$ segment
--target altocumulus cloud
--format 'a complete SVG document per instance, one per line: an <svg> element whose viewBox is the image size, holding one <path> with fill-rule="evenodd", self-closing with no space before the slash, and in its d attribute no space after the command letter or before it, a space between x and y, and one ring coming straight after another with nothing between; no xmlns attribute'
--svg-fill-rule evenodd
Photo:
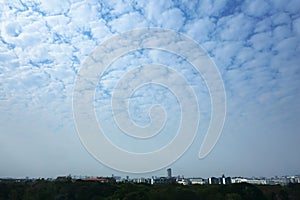
<svg viewBox="0 0 300 200"><path fill-rule="evenodd" d="M92 51L106 39L113 35L137 28L150 27L159 27L171 29L187 35L203 46L219 68L224 81L227 95L228 117L221 140L207 160L202 161L196 160L198 148L193 146L184 157L174 164L180 174L208 176L226 172L236 175L258 175L281 173L295 173L300 161L294 158L299 150L299 135L297 129L300 110L299 104L300 84L299 71L300 55L300 3L296 0L286 2L278 0L232 1L132 1L123 2L117 1L48 1L15 0L0 2L1 21L0 36L0 153L1 165L0 176L48 176L71 173L76 174L110 174L111 170L101 166L89 157L80 144L74 129L72 113L72 94L74 81L81 64ZM183 74L196 91L199 99L204 121L195 142L199 145L208 124L209 114L209 96L201 76L193 71L190 65L174 55L145 50L124 56L107 71L99 83L96 102L109 102L114 85L124 72L134 66L155 62L172 66ZM172 96L165 97L164 88L152 87L135 94L133 101L148 104L149 98L157 98L154 102L164 100L172 112L173 106L177 103ZM133 103L132 114L137 123L147 123L148 117L140 118L138 114L146 115ZM233 166L227 158L234 162L245 161L239 167ZM116 143L121 142L121 138L115 137ZM103 116L109 116L104 107ZM151 95L154 91L162 96ZM172 123L176 123L176 119L171 119ZM61 163L54 166L52 162ZM257 166L261 169L251 170ZM187 166L186 162L193 163Z"/></svg>

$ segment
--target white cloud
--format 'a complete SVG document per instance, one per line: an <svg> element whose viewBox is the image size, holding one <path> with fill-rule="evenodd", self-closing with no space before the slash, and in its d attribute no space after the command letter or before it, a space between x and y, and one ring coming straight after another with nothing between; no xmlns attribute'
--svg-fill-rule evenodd
<svg viewBox="0 0 300 200"><path fill-rule="evenodd" d="M272 0L272 2L269 2L272 7L274 11L283 10L287 3L281 0Z"/></svg>
<svg viewBox="0 0 300 200"><path fill-rule="evenodd" d="M275 25L279 25L288 24L290 21L291 20L289 14L284 12L282 12L272 15L273 20L273 24Z"/></svg>
<svg viewBox="0 0 300 200"><path fill-rule="evenodd" d="M201 1L201 5L198 9L199 14L205 16L221 16L221 13L227 9L229 9L229 8L225 6L231 1L223 0L225 1L217 1L203 0L205 1Z"/></svg>
<svg viewBox="0 0 300 200"><path fill-rule="evenodd" d="M286 58L286 59L291 57L292 56L293 58L296 52L297 46L298 48L299 39L295 37L291 37L281 41L274 47L275 51L276 49L282 57L282 58Z"/></svg>
<svg viewBox="0 0 300 200"><path fill-rule="evenodd" d="M216 27L214 23L208 18L203 18L205 19L200 19L193 21L188 24L186 24L185 28L188 35L190 36L198 42L209 41L212 33L215 29Z"/></svg>
<svg viewBox="0 0 300 200"><path fill-rule="evenodd" d="M156 22L160 21L161 15L163 12L171 8L173 5L172 1L168 0L164 1L154 0L153 1L149 1L147 6L145 9L146 18L150 20L151 21L153 25L160 25Z"/></svg>
<svg viewBox="0 0 300 200"><path fill-rule="evenodd" d="M298 34L300 37L300 18L298 18L294 20L293 23L293 28L294 32Z"/></svg>
<svg viewBox="0 0 300 200"><path fill-rule="evenodd" d="M273 30L272 29L272 23L273 23L271 19L272 18L267 17L269 18L264 18L263 20L257 21L255 25L254 24L255 30L254 32L257 33L265 32Z"/></svg>
<svg viewBox="0 0 300 200"><path fill-rule="evenodd" d="M270 49L272 45L273 41L271 40L272 34L273 33L267 32L262 32L264 33L259 33L252 36L250 40L250 41L252 45L256 52L257 51L262 51Z"/></svg>
<svg viewBox="0 0 300 200"><path fill-rule="evenodd" d="M63 34L65 28L66 29L71 19L67 17L64 15L56 15L54 16L48 16L44 17L45 20L48 26L50 26L51 30L51 31L56 32L60 32L58 33Z"/></svg>
<svg viewBox="0 0 300 200"><path fill-rule="evenodd" d="M238 63L242 64L249 61L250 60L254 59L255 57L255 52L252 48L248 47L244 47L240 49L239 49L236 56L237 62Z"/></svg>
<svg viewBox="0 0 300 200"><path fill-rule="evenodd" d="M183 15L183 14L180 9L176 8L172 8L172 9L167 10L161 14L161 17L157 20L160 25L165 28L173 29L178 31L183 26L185 19Z"/></svg>
<svg viewBox="0 0 300 200"><path fill-rule="evenodd" d="M7 24L5 27L5 31L8 36L13 37L18 37L22 32L22 28L19 23L15 22L14 22Z"/></svg>
<svg viewBox="0 0 300 200"><path fill-rule="evenodd" d="M132 8L130 5L129 0L128 3L124 2L125 3L121 3L117 0L113 0L115 1L108 1L107 7L110 9L111 9L110 14L113 16L119 16L126 13L132 12L133 9ZM139 1L139 3L143 4L143 1Z"/></svg>
<svg viewBox="0 0 300 200"><path fill-rule="evenodd" d="M300 10L300 5L299 1L295 0L291 0L293 1L289 1L285 8L285 10L289 12L291 14L298 14Z"/></svg>
<svg viewBox="0 0 300 200"><path fill-rule="evenodd" d="M102 41L106 38L112 35L111 34L111 33L109 29L106 25L103 20L97 20L99 21L91 22L90 24L91 30L93 37L94 38L98 41Z"/></svg>
<svg viewBox="0 0 300 200"><path fill-rule="evenodd" d="M142 16L137 12L133 12L131 13L125 14L117 18L112 20L109 24L111 25L113 31L122 32L131 30L137 28L141 28L145 27L146 24L143 16Z"/></svg>
<svg viewBox="0 0 300 200"><path fill-rule="evenodd" d="M242 48L243 46L243 44L239 42L224 42L217 45L215 52L214 50L215 55L215 59L219 60L220 64L221 62L223 67L224 65L225 67L230 66L231 69L233 60L237 55Z"/></svg>
<svg viewBox="0 0 300 200"><path fill-rule="evenodd" d="M68 0L64 1L58 0L52 0L51 2L46 0L39 0L40 4L39 6L40 10L46 14L47 15L59 15L59 14L67 12L69 9L71 4L70 3Z"/></svg>
<svg viewBox="0 0 300 200"><path fill-rule="evenodd" d="M219 19L217 26L218 27L217 31L220 36L222 40L244 40L252 34L254 28L255 22L250 18L245 15L240 13L240 14L231 15L223 18Z"/></svg>
<svg viewBox="0 0 300 200"><path fill-rule="evenodd" d="M17 56L11 51L3 51L5 52L0 52L0 74L5 73L2 71L7 71L14 70L19 66L19 62Z"/></svg>
<svg viewBox="0 0 300 200"><path fill-rule="evenodd" d="M99 5L95 3L86 2L82 1L84 2L80 2L72 4L67 16L71 18L72 19L70 24L69 25L73 30L80 29L84 28L89 27L89 23L98 19L100 14L98 12Z"/></svg>
<svg viewBox="0 0 300 200"><path fill-rule="evenodd" d="M290 28L287 26L277 26L273 31L273 37L275 41L280 41L287 38L292 36Z"/></svg>
<svg viewBox="0 0 300 200"><path fill-rule="evenodd" d="M250 1L246 1L243 6L244 6L244 9L243 9L247 15L253 16L256 17L262 17L268 12L270 8L267 2L263 0L254 0Z"/></svg>

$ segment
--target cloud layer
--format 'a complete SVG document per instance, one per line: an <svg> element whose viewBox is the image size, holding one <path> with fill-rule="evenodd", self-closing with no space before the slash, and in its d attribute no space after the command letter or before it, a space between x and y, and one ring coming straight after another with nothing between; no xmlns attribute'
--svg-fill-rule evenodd
<svg viewBox="0 0 300 200"><path fill-rule="evenodd" d="M89 0L49 1L13 0L0 3L0 129L0 159L8 163L1 168L0 176L22 176L26 174L35 176L52 175L67 173L97 174L99 165L92 160L87 159L88 155L82 148L75 132L72 111L72 93L75 78L81 65L90 53L105 40L116 34L143 27L160 27L174 30L189 36L205 48L221 72L227 93L227 122L220 142L207 160L198 162L196 153L208 125L210 109L209 95L202 78L182 59L168 53L147 50L134 52L121 58L103 75L96 93L96 106L101 106L100 102L108 102L112 91L121 75L132 67L150 63L157 63L172 66L183 74L195 90L201 103L199 107L203 114L203 125L200 129L196 144L173 168L184 169L178 173L202 175L200 168L204 175L214 175L225 172L216 166L222 165L226 171L233 174L237 172L243 175L294 173L300 161L293 158L299 150L295 146L300 139L297 128L300 111L299 101L300 87L299 69L300 57L300 3L296 0L287 2L279 0L273 1L262 0L248 1L158 1L99 1ZM135 94L132 106L132 117L137 123L146 124L148 119L143 106L163 100L166 106L175 107L176 101L161 88L155 87L147 87ZM31 163L51 163L55 161L65 163L54 170L42 171L43 165L31 167ZM247 156L250 161L239 168L232 167L223 154L239 162ZM258 163L262 170L250 170L254 165L249 162ZM26 159L22 158L23 148L27 154L36 155ZM53 146L56 146L63 156L54 153ZM83 170L87 163L91 164L90 172ZM24 170L12 165L25 165L29 168ZM274 165L281 166L269 173L269 168ZM115 136L115 143L122 143L121 137ZM263 160L264 156L270 156L268 163ZM103 173L111 174L109 169L104 168ZM185 162L190 162L194 166L185 166ZM70 157L70 162L63 161L66 157ZM76 154L80 155L80 162L76 158ZM98 115L102 115L101 110L97 110ZM244 144L247 148L240 150ZM72 167L75 163L80 167ZM150 98L156 100L147 102ZM281 158L276 158L275 153Z"/></svg>

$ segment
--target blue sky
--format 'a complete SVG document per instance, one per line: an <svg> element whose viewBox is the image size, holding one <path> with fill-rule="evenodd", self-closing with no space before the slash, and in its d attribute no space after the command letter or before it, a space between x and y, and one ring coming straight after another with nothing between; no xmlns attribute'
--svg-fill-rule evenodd
<svg viewBox="0 0 300 200"><path fill-rule="evenodd" d="M117 132L109 119L109 104L110 94L118 80L126 71L143 64L157 63L170 66L179 71L193 88L199 100L199 107L201 118L199 131L193 143L183 156L170 166L175 174L189 176L198 176L207 177L224 173L231 176L267 176L291 174L299 174L300 133L298 128L300 117L300 2L296 0L288 1L279 0L225 1L97 1L88 0L52 1L12 0L0 2L0 176L23 177L49 177L68 174L81 175L95 175L127 174L110 169L93 158L84 148L76 131L72 109L72 98L75 80L80 68L86 59L99 45L112 36L138 28L157 27L169 29L186 35L200 44L214 61L222 77L226 93L227 110L224 128L218 143L210 154L202 160L198 160L198 152L208 126L211 111L208 91L201 76L193 71L192 67L180 57L165 52L145 50L133 52L119 58L102 77L97 88L95 102L96 115L105 128L113 134L108 135L114 143L129 149L134 146ZM152 86L142 88L134 94L131 106L131 116L135 123L142 125L148 124L147 110L151 103L162 103L166 110L174 114L167 121L165 135L154 141L155 145L150 145L145 141L135 144L139 151L147 151L165 144L172 136L173 131L178 123L176 116L178 106L175 97L164 88ZM151 173L137 176L165 175L165 169Z"/></svg>

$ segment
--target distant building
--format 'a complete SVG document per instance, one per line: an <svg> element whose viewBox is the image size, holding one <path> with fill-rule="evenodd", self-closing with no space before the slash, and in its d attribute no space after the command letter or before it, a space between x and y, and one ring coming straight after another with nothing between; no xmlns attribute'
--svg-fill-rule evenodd
<svg viewBox="0 0 300 200"><path fill-rule="evenodd" d="M174 178L161 177L159 178L152 178L151 180L151 184L172 184L176 183L176 179Z"/></svg>
<svg viewBox="0 0 300 200"><path fill-rule="evenodd" d="M184 185L190 185L191 183L189 179L181 178L177 179L176 178L176 182L179 184Z"/></svg>
<svg viewBox="0 0 300 200"><path fill-rule="evenodd" d="M0 181L1 182L7 183L10 182L20 182L20 179L6 178L1 178Z"/></svg>
<svg viewBox="0 0 300 200"><path fill-rule="evenodd" d="M95 178L86 178L86 181L93 181L103 183L110 183L115 182L115 179L110 177L97 177Z"/></svg>
<svg viewBox="0 0 300 200"><path fill-rule="evenodd" d="M272 185L286 185L291 182L286 178L284 177L278 178L280 177L274 177L276 178L272 178L267 180L267 184Z"/></svg>
<svg viewBox="0 0 300 200"><path fill-rule="evenodd" d="M231 178L232 177L225 177L224 173L223 175L220 179L220 184L225 184L223 185L227 184L231 184L232 183Z"/></svg>
<svg viewBox="0 0 300 200"><path fill-rule="evenodd" d="M114 178L116 182L122 182L122 180L121 176L113 176L113 178Z"/></svg>
<svg viewBox="0 0 300 200"><path fill-rule="evenodd" d="M246 184L247 180L246 178L238 177L233 177L235 178L231 178L232 183L241 183L245 182Z"/></svg>
<svg viewBox="0 0 300 200"><path fill-rule="evenodd" d="M292 183L300 183L300 177L296 176L289 176L291 177L287 177L289 178L289 182Z"/></svg>
<svg viewBox="0 0 300 200"><path fill-rule="evenodd" d="M210 177L212 178L208 178L208 183L211 184L220 184L220 179L215 177Z"/></svg>
<svg viewBox="0 0 300 200"><path fill-rule="evenodd" d="M171 168L168 168L167 171L167 177L170 178L172 177L172 172Z"/></svg>
<svg viewBox="0 0 300 200"><path fill-rule="evenodd" d="M261 185L263 185L267 184L267 180L263 179L249 179L245 182L252 184Z"/></svg>
<svg viewBox="0 0 300 200"><path fill-rule="evenodd" d="M222 177L218 178L214 177L209 178L208 180L208 184L225 184L223 185L227 184L231 184L232 182L230 177L225 177L223 174Z"/></svg>
<svg viewBox="0 0 300 200"><path fill-rule="evenodd" d="M247 183L261 185L268 184L268 181L266 179L260 178L262 179L256 178L250 178L252 179L248 178L236 177L231 179L232 183Z"/></svg>
<svg viewBox="0 0 300 200"><path fill-rule="evenodd" d="M208 182L204 179L202 178L201 178L191 178L189 179L192 185L193 184L202 184L200 185L205 184Z"/></svg>
<svg viewBox="0 0 300 200"><path fill-rule="evenodd" d="M142 177L140 178L136 178L132 179L132 182L135 183L141 183L150 184L151 183L151 179Z"/></svg>

